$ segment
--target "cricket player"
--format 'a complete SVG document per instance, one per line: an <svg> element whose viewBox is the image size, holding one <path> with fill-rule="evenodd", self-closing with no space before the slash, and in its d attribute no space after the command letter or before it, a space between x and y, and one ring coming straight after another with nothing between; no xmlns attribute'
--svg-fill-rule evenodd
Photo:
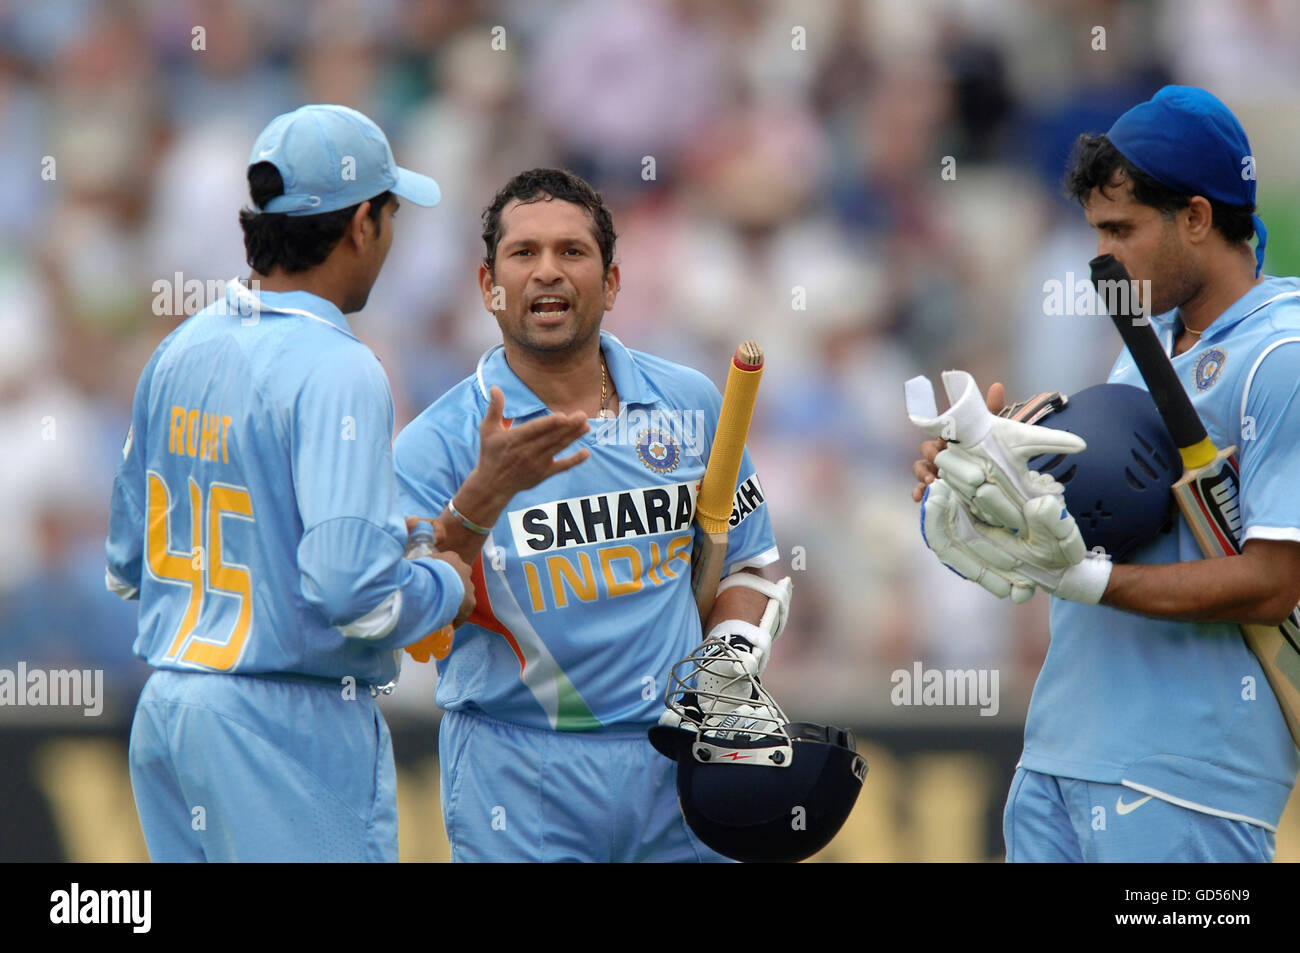
<svg viewBox="0 0 1300 953"><path fill-rule="evenodd" d="M675 765L652 749L646 732L661 716L668 671L710 632L754 653L756 676L769 656L773 634L757 625L772 598L787 607L790 589L765 580L759 571L778 559L763 489L747 453L740 468L720 596L703 629L690 586L695 492L705 469L722 399L702 373L626 347L600 326L620 290L613 223L601 197L584 181L564 171L539 168L519 174L502 188L484 214L486 254L478 275L483 302L501 328L502 344L483 354L472 374L414 419L395 441L395 465L405 511L437 518L440 545L472 562L477 609L451 642L438 647L441 791L445 825L454 861L721 861L685 825L675 796ZM591 427L574 445L582 463L521 493L503 479L527 453L527 443L513 440L522 423L562 414L576 414Z"/></svg>
<svg viewBox="0 0 1300 953"><path fill-rule="evenodd" d="M1121 565L1092 556L1045 587L1051 591L1051 642L1028 712L1024 749L1005 808L1004 831L1008 861L1271 861L1276 828L1300 767L1300 758L1261 666L1244 642L1237 623L1280 624L1300 596L1300 280L1261 275L1267 234L1255 210L1255 164L1245 132L1225 105L1204 90L1171 86L1121 116L1106 134L1080 136L1066 185L1099 235L1098 255L1113 254L1137 281L1150 281L1149 311L1186 392L1216 445L1239 447L1242 553L1206 561L1182 516ZM917 500L934 482L944 443L932 440L914 466ZM1126 350L1115 363L1109 381L1146 387ZM990 409L1001 408L1001 387L989 392Z"/></svg>
<svg viewBox="0 0 1300 953"><path fill-rule="evenodd" d="M393 240L397 197L428 208L440 199L435 181L397 166L382 130L364 115L342 106L311 105L273 119L253 144L248 173L253 208L240 214L253 281L231 282L224 297L184 322L160 344L145 368L134 396L131 427L114 483L107 548L107 588L141 604L135 652L155 668L139 699L130 742L130 774L144 836L154 861L396 861L398 852L394 765L390 737L374 696L397 677L403 647L468 614L474 602L466 565L454 554L404 560L407 530L399 508L391 458L394 412L387 379L375 355L355 337L345 315L363 308Z"/></svg>

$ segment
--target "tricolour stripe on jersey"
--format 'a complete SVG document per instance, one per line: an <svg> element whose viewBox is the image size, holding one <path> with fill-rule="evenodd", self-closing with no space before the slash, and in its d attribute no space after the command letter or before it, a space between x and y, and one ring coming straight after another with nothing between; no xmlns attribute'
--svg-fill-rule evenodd
<svg viewBox="0 0 1300 953"><path fill-rule="evenodd" d="M493 611L483 571L483 561L481 553L473 564L471 577L475 596L475 607L467 622L500 635L506 639L517 659L522 670L525 665L525 658L515 637L497 618Z"/></svg>
<svg viewBox="0 0 1300 953"><path fill-rule="evenodd" d="M553 730L580 731L599 729L601 725L531 624L509 587L504 567L486 573L481 554L472 568L477 607L468 621L505 637L520 664L521 679L545 712ZM490 534L483 549L491 550L496 546Z"/></svg>

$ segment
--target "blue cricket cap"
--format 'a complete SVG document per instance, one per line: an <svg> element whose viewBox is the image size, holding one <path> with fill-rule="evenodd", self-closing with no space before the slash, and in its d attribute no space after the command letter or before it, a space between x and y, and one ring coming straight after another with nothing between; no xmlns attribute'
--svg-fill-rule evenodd
<svg viewBox="0 0 1300 953"><path fill-rule="evenodd" d="M1172 85L1163 87L1152 99L1136 106L1119 116L1105 136L1128 161L1163 185L1184 195L1200 195L1214 201L1236 206L1256 205L1255 161L1245 130L1225 104L1208 92L1198 88ZM1258 238L1256 276L1261 272L1268 232L1258 214L1251 217Z"/></svg>
<svg viewBox="0 0 1300 953"><path fill-rule="evenodd" d="M249 155L248 165L269 161L278 169L284 182L285 193L269 200L262 210L295 216L317 214L347 208L389 191L417 205L428 207L438 204L442 192L434 179L397 166L387 138L377 124L360 112L342 105L307 105L273 119L259 135Z"/></svg>

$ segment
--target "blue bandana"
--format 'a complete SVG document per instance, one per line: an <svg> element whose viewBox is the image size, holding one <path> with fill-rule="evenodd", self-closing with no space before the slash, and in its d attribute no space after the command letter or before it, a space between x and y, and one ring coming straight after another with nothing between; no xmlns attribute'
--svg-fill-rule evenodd
<svg viewBox="0 0 1300 953"><path fill-rule="evenodd" d="M1191 196L1200 195L1217 202L1237 206L1255 206L1256 197L1255 161L1245 131L1232 113L1219 99L1202 89L1182 86L1165 86L1150 100L1135 106L1118 118L1105 135L1124 157L1143 172L1174 191ZM1251 217L1258 238L1256 277L1261 273L1268 234L1258 214Z"/></svg>

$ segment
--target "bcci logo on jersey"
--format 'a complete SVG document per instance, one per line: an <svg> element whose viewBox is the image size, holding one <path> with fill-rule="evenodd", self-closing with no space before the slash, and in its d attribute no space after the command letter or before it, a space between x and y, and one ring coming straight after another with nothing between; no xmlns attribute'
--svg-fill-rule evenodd
<svg viewBox="0 0 1300 953"><path fill-rule="evenodd" d="M704 456L705 414L703 410L654 409L647 411L638 408L629 410L624 406L617 418L606 422L596 435L597 445L611 445L634 446L642 463L655 472L666 473L675 468L683 451L697 457Z"/></svg>
<svg viewBox="0 0 1300 953"><path fill-rule="evenodd" d="M1218 380L1226 360L1226 355L1223 349L1216 347L1209 349L1200 355L1195 365L1195 381L1198 392L1207 390Z"/></svg>
<svg viewBox="0 0 1300 953"><path fill-rule="evenodd" d="M639 460L648 468L657 473L666 474L677 468L680 457L678 447L672 437L657 430L647 430L638 435L636 450Z"/></svg>

